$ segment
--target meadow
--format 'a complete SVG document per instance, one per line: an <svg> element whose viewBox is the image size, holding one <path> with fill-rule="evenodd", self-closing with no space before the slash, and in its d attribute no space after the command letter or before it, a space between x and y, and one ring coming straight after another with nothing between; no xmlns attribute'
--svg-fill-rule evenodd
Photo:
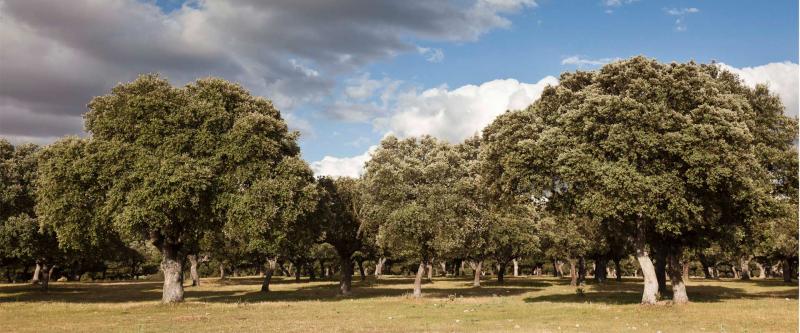
<svg viewBox="0 0 800 333"><path fill-rule="evenodd" d="M436 278L423 284L423 298L415 299L409 295L413 279L396 276L386 277L355 282L352 297L337 296L337 282L332 280L314 281L275 277L269 293L259 293L260 278L244 277L222 280L215 278L202 279L200 287L186 287L186 302L178 304L161 304L161 281L89 282L53 282L46 293L33 286L25 284L0 284L0 332L215 332L251 332L255 331L298 332L632 332L796 332L798 325L798 287L775 280L717 280L691 279L687 288L692 303L672 306L667 300L653 306L640 305L642 284L639 279L630 278L585 286L582 295L564 279L537 277L508 277L503 285L485 280L481 288L471 288L471 278Z"/></svg>

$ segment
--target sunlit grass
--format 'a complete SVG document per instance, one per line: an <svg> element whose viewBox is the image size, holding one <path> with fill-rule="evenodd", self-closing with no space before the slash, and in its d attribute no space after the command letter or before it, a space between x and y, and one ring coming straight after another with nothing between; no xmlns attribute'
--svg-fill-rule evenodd
<svg viewBox="0 0 800 333"><path fill-rule="evenodd" d="M638 306L641 284L637 279L627 279L620 283L611 281L603 285L589 285L584 296L579 296L566 280L547 278L509 278L503 286L487 280L482 288L472 288L469 279L439 278L423 286L424 299L414 299L408 296L412 282L409 278L389 277L376 281L356 282L352 298L336 297L336 281L295 282L291 279L275 279L268 294L259 293L259 278L237 278L225 281L204 278L200 287L186 287L186 303L177 305L160 305L160 282L52 283L50 292L43 293L33 286L0 284L0 332L41 332L45 331L96 332L242 332L265 331L296 332L369 332L380 331L487 332L491 331L570 332L796 332L798 324L798 288L775 280L721 281L691 280L688 290L693 303L683 306Z"/></svg>

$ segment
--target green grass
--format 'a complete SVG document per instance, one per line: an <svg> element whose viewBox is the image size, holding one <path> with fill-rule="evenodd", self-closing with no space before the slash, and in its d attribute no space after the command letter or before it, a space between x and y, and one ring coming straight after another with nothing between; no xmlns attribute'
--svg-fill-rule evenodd
<svg viewBox="0 0 800 333"><path fill-rule="evenodd" d="M796 332L798 325L798 288L775 280L723 281L690 280L688 291L693 303L683 306L638 306L642 284L636 279L587 286L585 296L578 296L567 280L548 278L511 278L503 285L486 281L483 288L472 288L468 279L438 278L423 286L424 299L414 299L408 296L412 279L396 277L387 277L377 281L356 282L352 298L337 297L335 281L300 282L276 278L269 294L258 293L260 280L256 278L235 278L230 280L204 279L200 287L186 287L186 303L175 305L159 305L161 282L51 283L51 292L43 293L33 286L0 284L0 332L178 332L254 332L261 331L298 332L400 332L419 331L442 332L779 332Z"/></svg>

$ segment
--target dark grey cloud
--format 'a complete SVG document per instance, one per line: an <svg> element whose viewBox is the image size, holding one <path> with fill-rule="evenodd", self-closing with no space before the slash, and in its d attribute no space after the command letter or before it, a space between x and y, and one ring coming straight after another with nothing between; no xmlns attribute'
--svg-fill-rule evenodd
<svg viewBox="0 0 800 333"><path fill-rule="evenodd" d="M147 0L71 1L26 0L22 1L0 0L0 136L19 138L49 138L82 132L81 114L85 112L85 104L94 96L106 93L117 82L132 80L139 73L162 72L177 85L209 74L240 82L256 94L271 98L281 108L290 109L296 105L320 100L331 93L339 76L352 73L366 64L405 52L417 52L416 40L471 41L492 28L505 27L510 23L503 15L536 5L532 0L375 1L247 0L192 0L177 9L166 12Z"/></svg>

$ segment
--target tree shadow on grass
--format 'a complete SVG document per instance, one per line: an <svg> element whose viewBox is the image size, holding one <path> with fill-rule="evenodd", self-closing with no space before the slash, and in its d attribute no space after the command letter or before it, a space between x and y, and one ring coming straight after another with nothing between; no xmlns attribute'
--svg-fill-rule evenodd
<svg viewBox="0 0 800 333"><path fill-rule="evenodd" d="M185 297L187 301L224 303L298 301L338 301L350 299L360 299L403 296L411 293L414 279L389 277L378 280L354 281L351 296L343 297L338 295L338 282L330 280L314 281L310 283L305 279L298 283L292 278L277 277L271 281L272 291L265 293L259 291L262 279L257 277L245 277L226 280L206 279L201 281L201 287L185 287ZM52 283L49 292L42 292L38 287L27 284L9 285L0 285L0 303L29 302L104 303L147 302L160 301L162 281L132 281L110 283L102 282L84 283L80 282ZM471 279L443 278L430 282L426 281L423 287L423 296L427 298L472 297L497 297L518 295L539 290L552 284L546 281L540 281L529 279L512 279L503 284L498 284L494 281L484 281L481 288L471 288ZM282 286L295 283L298 287L287 290ZM452 288L440 288L443 283L460 286ZM249 286L245 289L235 289L236 286Z"/></svg>
<svg viewBox="0 0 800 333"><path fill-rule="evenodd" d="M624 282L608 281L603 284L590 284L585 287L583 296L573 292L528 297L523 300L528 303L543 302L574 303L598 303L619 305L640 303L643 289L642 282L629 280ZM748 292L744 289L749 281L729 281L724 283L732 282L730 286L708 285L687 285L687 292L691 302L703 303L718 302L735 299L751 299L784 298L797 299L797 289L774 290L759 292ZM664 299L671 299L672 295L670 290L664 295ZM778 283L774 284L767 284L767 286L786 287L786 285Z"/></svg>

